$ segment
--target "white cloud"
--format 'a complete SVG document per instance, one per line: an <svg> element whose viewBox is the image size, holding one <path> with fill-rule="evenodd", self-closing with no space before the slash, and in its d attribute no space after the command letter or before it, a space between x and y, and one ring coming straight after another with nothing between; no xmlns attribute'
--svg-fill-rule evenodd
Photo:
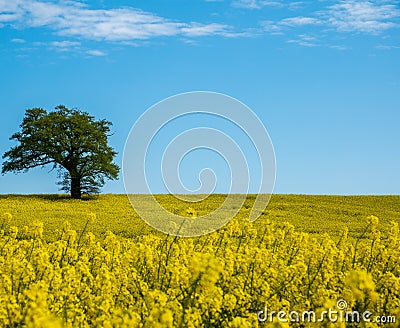
<svg viewBox="0 0 400 328"><path fill-rule="evenodd" d="M299 16L297 17L293 17L284 19L279 22L280 25L293 26L293 27L298 26L313 25L317 25L322 24L322 21L318 19L310 17L307 17Z"/></svg>
<svg viewBox="0 0 400 328"><path fill-rule="evenodd" d="M299 38L289 40L286 42L290 43L294 43L297 44L301 46L308 47L314 47L318 45L317 42L318 40L314 37L306 34L302 34L297 37Z"/></svg>
<svg viewBox="0 0 400 328"><path fill-rule="evenodd" d="M223 35L228 34L229 26L215 23L205 25L197 23L192 23L191 26L187 27L183 27L181 30L185 35L191 37L195 37L209 35L216 34Z"/></svg>
<svg viewBox="0 0 400 328"><path fill-rule="evenodd" d="M400 49L400 46L392 45L385 45L379 44L381 45L377 45L376 48L381 50L385 50Z"/></svg>
<svg viewBox="0 0 400 328"><path fill-rule="evenodd" d="M39 46L45 46L57 51L62 52L76 51L80 51L81 47L81 43L79 42L65 40L63 41L54 41L49 43L41 42L37 42L36 45Z"/></svg>
<svg viewBox="0 0 400 328"><path fill-rule="evenodd" d="M100 56L104 56L108 55L104 52L99 50L89 50L85 52L87 53L87 54L91 56L95 56L100 57Z"/></svg>
<svg viewBox="0 0 400 328"><path fill-rule="evenodd" d="M86 53L86 48L75 40L80 40L83 45L84 40L106 41L138 46L154 38L175 36L182 40L194 39L203 36L244 37L257 35L264 33L279 35L292 34L287 42L299 44L305 46L314 46L316 42L300 37L293 37L293 30L296 35L310 33L315 35L320 34L322 39L332 32L378 34L382 33L391 28L400 28L400 11L397 0L340 0L318 1L319 5L325 7L317 11L312 11L301 16L294 16L291 10L307 4L301 1L261 0L229 0L236 7L252 9L260 9L267 6L274 6L291 13L293 17L288 17L278 20L266 20L261 22L261 27L236 30L230 25L215 23L187 22L168 19L152 13L129 7L109 9L94 9L79 0L48 1L44 0L0 0L0 28L4 26L11 26L19 29L41 27L52 31L57 36L71 40L49 42L44 44L59 51L78 50ZM95 52L87 55L98 56L104 55L100 50L88 50ZM22 43L21 39L13 39L14 43ZM204 0L208 1L224 1L222 0ZM341 46L331 46L341 48Z"/></svg>
<svg viewBox="0 0 400 328"><path fill-rule="evenodd" d="M291 2L288 4L288 8L291 10L296 10L304 6L305 4L306 6L306 2L300 1L296 1L298 2Z"/></svg>
<svg viewBox="0 0 400 328"><path fill-rule="evenodd" d="M260 9L267 6L276 6L280 7L284 5L280 1L276 1L256 0L234 0L233 2L233 6L241 8L252 9Z"/></svg>
<svg viewBox="0 0 400 328"><path fill-rule="evenodd" d="M249 9L261 9L265 7L285 7L289 9L290 10L296 10L304 5L307 2L299 1L286 1L274 0L276 1L270 0L233 0L231 4L235 7ZM220 1L218 0L205 0L208 1ZM222 1L224 0L219 0Z"/></svg>
<svg viewBox="0 0 400 328"><path fill-rule="evenodd" d="M34 0L15 0L11 3L7 0L0 0L0 22L17 27L46 27L56 31L58 35L95 40L118 41L145 40L156 37L180 35L181 36L192 37L210 35L226 35L230 34L228 26L221 24L214 24L189 23L171 20L146 12L132 8L102 9L91 9L79 1L68 1L57 3Z"/></svg>
<svg viewBox="0 0 400 328"><path fill-rule="evenodd" d="M14 38L10 40L12 41L11 42L15 43L19 43L22 44L27 42L23 39L19 38Z"/></svg>
<svg viewBox="0 0 400 328"><path fill-rule="evenodd" d="M304 47L324 47L337 50L343 51L348 49L349 48L343 45L332 44L323 40L319 34L318 37L308 34L300 34L293 38L286 41L288 43L295 44Z"/></svg>
<svg viewBox="0 0 400 328"><path fill-rule="evenodd" d="M274 34L282 33L291 28L298 28L310 26L320 26L321 28L333 30L339 32L355 32L373 34L379 34L391 28L396 28L400 27L398 21L400 16L400 12L399 8L390 2L382 0L368 1L340 0L339 2L320 11L311 13L308 17L303 16L291 17L276 21L264 21L261 24L265 31Z"/></svg>
<svg viewBox="0 0 400 328"><path fill-rule="evenodd" d="M400 16L400 12L397 6L393 4L387 4L387 1L357 1L349 0L347 1L342 1L339 3L331 6L323 15L327 20L328 24L340 31L349 32L361 32L377 34L391 28L399 26L392 20Z"/></svg>
<svg viewBox="0 0 400 328"><path fill-rule="evenodd" d="M341 45L328 45L329 48L338 50L342 51L350 49L349 48L345 46Z"/></svg>
<svg viewBox="0 0 400 328"><path fill-rule="evenodd" d="M4 0L0 0L0 23L6 23L15 21L21 19L23 15L18 5L19 0L11 1Z"/></svg>
<svg viewBox="0 0 400 328"><path fill-rule="evenodd" d="M283 31L288 28L300 27L316 25L321 25L325 23L318 18L308 17L299 16L295 17L286 18L276 22L271 20L263 21L260 23L264 30L265 31L271 34L283 34Z"/></svg>
<svg viewBox="0 0 400 328"><path fill-rule="evenodd" d="M55 41L51 43L52 46L60 48L68 48L73 47L80 46L81 43L80 42L66 41Z"/></svg>
<svg viewBox="0 0 400 328"><path fill-rule="evenodd" d="M282 31L282 26L280 26L279 22L276 22L271 20L268 20L260 22L261 27L262 25L263 30L270 33L271 34L283 34Z"/></svg>

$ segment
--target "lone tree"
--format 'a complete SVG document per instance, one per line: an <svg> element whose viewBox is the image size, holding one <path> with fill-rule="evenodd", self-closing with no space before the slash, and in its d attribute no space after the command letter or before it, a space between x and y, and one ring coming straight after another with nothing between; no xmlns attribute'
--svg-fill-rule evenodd
<svg viewBox="0 0 400 328"><path fill-rule="evenodd" d="M41 108L28 109L20 126L21 131L12 135L10 140L16 140L18 144L3 155L3 159L6 159L2 166L2 174L9 172L17 173L22 171L26 172L31 168L52 164L54 169L58 170L60 180L61 189L70 193L72 198L80 199L83 193L98 193L106 179L118 179L119 167L112 161L116 153L108 144L108 139L112 123L105 120L96 120L86 112L74 109L69 109L61 105L50 113Z"/></svg>

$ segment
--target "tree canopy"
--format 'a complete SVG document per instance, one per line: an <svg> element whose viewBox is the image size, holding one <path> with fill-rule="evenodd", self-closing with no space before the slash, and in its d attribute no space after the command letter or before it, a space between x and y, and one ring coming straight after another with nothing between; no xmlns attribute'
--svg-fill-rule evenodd
<svg viewBox="0 0 400 328"><path fill-rule="evenodd" d="M3 155L2 175L8 172L17 173L27 171L32 168L48 165L52 165L53 169L57 169L60 180L58 183L63 191L71 192L71 197L79 199L85 193L98 193L107 179L118 179L119 167L112 161L117 153L108 144L108 139L112 123L103 119L97 120L86 112L75 109L69 109L62 105L56 107L54 111L48 112L41 108L33 108L27 110L20 126L21 130L11 136L9 140L15 140L19 143Z"/></svg>

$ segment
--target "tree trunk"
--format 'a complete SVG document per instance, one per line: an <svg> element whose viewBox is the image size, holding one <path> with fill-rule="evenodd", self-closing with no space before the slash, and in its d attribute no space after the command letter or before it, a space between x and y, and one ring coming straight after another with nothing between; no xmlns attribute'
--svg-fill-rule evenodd
<svg viewBox="0 0 400 328"><path fill-rule="evenodd" d="M82 194L81 191L81 178L71 178L71 197L74 199L81 199Z"/></svg>

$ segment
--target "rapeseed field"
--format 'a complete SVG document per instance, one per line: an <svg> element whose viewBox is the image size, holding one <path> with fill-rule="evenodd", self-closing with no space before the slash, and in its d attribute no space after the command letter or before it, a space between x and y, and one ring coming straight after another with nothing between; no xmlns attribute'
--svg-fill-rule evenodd
<svg viewBox="0 0 400 328"><path fill-rule="evenodd" d="M254 197L250 195L236 217L218 232L195 238L186 238L164 235L145 224L134 212L125 195L103 195L82 200L72 200L62 195L10 196L2 195L0 199L0 327L255 327L260 326L289 327L379 327L378 316L386 319L385 327L397 327L400 316L400 281L399 196L329 196L273 195L270 204L261 217L252 224L247 219ZM334 308L372 314L369 322L316 320L283 322L271 316L271 320L259 320L264 309L275 311L314 311L317 319ZM167 208L193 220L219 205L225 195L212 195L204 202L195 203L173 202L171 196L161 195L156 198Z"/></svg>

